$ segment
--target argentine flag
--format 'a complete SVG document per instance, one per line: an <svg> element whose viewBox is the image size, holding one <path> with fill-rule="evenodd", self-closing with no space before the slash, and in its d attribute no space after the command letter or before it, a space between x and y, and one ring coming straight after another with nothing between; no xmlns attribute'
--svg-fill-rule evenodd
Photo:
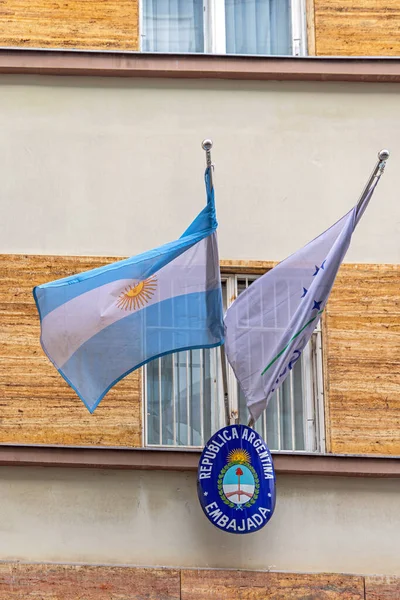
<svg viewBox="0 0 400 600"><path fill-rule="evenodd" d="M323 312L338 271L349 246L353 232L371 197L377 183L377 179L360 207L356 206L329 229L255 281L235 300L225 315L225 349L227 358L242 388L252 420L256 421L266 407L273 393L279 388L291 371L309 340Z"/></svg>
<svg viewBox="0 0 400 600"><path fill-rule="evenodd" d="M217 225L213 191L208 168L206 174L207 205L178 240L137 256L116 263L35 287L33 292L41 322L41 343L44 351L63 377L79 396L90 412L94 411L103 397L120 379L151 360L169 353L196 348L210 348L223 344L223 314L219 262L216 229Z"/></svg>

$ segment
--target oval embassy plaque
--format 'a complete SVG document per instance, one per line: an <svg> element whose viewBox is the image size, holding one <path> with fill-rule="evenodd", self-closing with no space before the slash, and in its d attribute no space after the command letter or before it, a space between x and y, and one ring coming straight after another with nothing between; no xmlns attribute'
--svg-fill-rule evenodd
<svg viewBox="0 0 400 600"><path fill-rule="evenodd" d="M216 527L231 533L242 534L254 532L260 529L271 519L275 506L275 473L270 452L265 442L257 432L244 425L231 425L221 429L207 442L200 459L198 470L198 494L201 506L206 516Z"/></svg>

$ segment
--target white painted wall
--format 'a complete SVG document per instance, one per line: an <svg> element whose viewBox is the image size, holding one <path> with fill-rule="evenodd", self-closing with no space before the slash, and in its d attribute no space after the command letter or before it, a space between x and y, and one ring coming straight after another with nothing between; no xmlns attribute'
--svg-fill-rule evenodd
<svg viewBox="0 0 400 600"><path fill-rule="evenodd" d="M204 136L213 138L221 258L280 260L311 239L345 213L356 201L372 169L379 149L387 146L393 151L386 173L357 232L346 261L351 262L400 262L400 166L400 84L382 84L243 82L0 76L0 188L1 192L0 249L2 253L28 253L132 255L177 238L205 203L202 179L205 156L199 145Z"/></svg>
<svg viewBox="0 0 400 600"><path fill-rule="evenodd" d="M307 572L343 572L347 573L400 575L400 513L399 508L400 480L324 477L278 476L277 508L270 523L259 532L241 536L222 532L209 523L203 514L197 499L195 473L50 469L8 467L0 469L0 560L46 561L174 566L285 570Z"/></svg>

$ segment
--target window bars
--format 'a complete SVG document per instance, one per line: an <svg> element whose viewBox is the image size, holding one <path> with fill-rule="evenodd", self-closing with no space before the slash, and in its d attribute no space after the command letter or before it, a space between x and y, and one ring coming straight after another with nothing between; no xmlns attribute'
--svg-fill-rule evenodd
<svg viewBox="0 0 400 600"><path fill-rule="evenodd" d="M182 447L202 447L215 431L224 425L224 410L220 351L216 348L187 351L165 356L148 364L144 369L145 444L149 446ZM320 452L324 450L323 383L321 330L318 326L289 376L271 399L267 408L254 427L264 438L271 450ZM228 367L228 380L231 408L240 423L246 424L249 417L244 397L232 371ZM233 299L251 284L255 276L230 276L223 280L224 303L227 307L227 299Z"/></svg>

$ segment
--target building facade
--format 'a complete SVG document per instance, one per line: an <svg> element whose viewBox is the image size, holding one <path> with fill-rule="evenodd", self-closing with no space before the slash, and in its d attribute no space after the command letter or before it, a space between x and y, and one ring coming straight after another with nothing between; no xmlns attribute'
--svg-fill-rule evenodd
<svg viewBox="0 0 400 600"><path fill-rule="evenodd" d="M249 598L394 599L400 596L400 464L400 290L400 221L396 159L399 136L400 61L396 59L307 58L307 54L353 56L398 54L390 29L396 30L400 12L395 2L384 8L347 2L253 2L239 13L238 3L218 3L116 2L19 3L9 0L1 8L0 92L1 154L3 195L0 246L0 289L1 357L0 484L2 504L0 519L0 598ZM257 277L330 226L356 203L380 149L388 146L393 156L353 239L321 323L291 378L271 403L257 427L272 448L277 474L277 509L270 523L258 533L238 537L218 530L205 519L196 496L196 469L202 445L224 421L219 352L193 351L158 360L115 385L92 416L43 355L39 340L39 323L31 291L33 286L141 252L178 237L204 204L202 138L212 137L222 279L226 306ZM228 376L233 420L247 421L247 412L233 376Z"/></svg>

